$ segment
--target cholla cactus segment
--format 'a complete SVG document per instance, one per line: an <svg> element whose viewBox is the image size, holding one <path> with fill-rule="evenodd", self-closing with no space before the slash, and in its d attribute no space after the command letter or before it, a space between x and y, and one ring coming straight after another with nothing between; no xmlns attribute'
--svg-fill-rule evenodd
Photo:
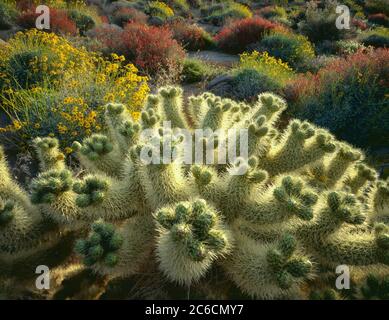
<svg viewBox="0 0 389 320"><path fill-rule="evenodd" d="M377 173L364 162L363 152L337 140L331 133L305 121L293 120L281 131L278 121L287 103L275 94L263 93L255 105L239 103L207 93L190 98L185 107L182 89L168 86L147 98L139 120L133 119L124 106L119 104L107 104L104 116L108 129L73 145L83 170L74 173L69 169L55 139L39 138L34 142L42 172L32 182L30 195L13 180L2 148L0 154L0 266L16 262L21 264L38 252L45 257L70 229L82 239L92 225L89 237L79 242L76 247L87 267L105 276L108 281L141 273L162 277L163 281L195 288L204 279L213 284L233 282L240 291L255 298L306 298L314 277L323 282L322 288L329 287L325 272L335 272L336 266L346 264L367 276L371 270L379 270L381 274L389 274L389 194L388 182L379 180ZM236 150L222 150L235 140ZM199 139L195 133L205 132ZM247 152L240 149L247 143Z"/></svg>
<svg viewBox="0 0 389 320"><path fill-rule="evenodd" d="M59 170L52 170L45 172L41 173L38 178L33 181L31 187L32 190L31 201L36 204L43 203L51 203L55 200L58 195L70 190L72 187L73 181L71 172L67 170L57 171Z"/></svg>
<svg viewBox="0 0 389 320"><path fill-rule="evenodd" d="M271 93L266 92L258 95L258 104L256 113L254 117L260 116L261 115L265 116L269 123L269 124L274 125L279 118L282 113L287 107L286 102L281 98Z"/></svg>
<svg viewBox="0 0 389 320"><path fill-rule="evenodd" d="M0 199L0 226L5 225L11 221L13 219L14 215L14 203L10 201L4 201L1 197Z"/></svg>
<svg viewBox="0 0 389 320"><path fill-rule="evenodd" d="M224 255L230 251L232 238L230 234L213 208L208 205L205 200L200 199L192 202L182 202L173 207L164 208L158 211L155 216L159 226L159 236L157 246L157 253L162 271L171 279L179 283L188 285L198 280L207 270L211 265L212 261L219 257Z"/></svg>
<svg viewBox="0 0 389 320"><path fill-rule="evenodd" d="M96 205L102 202L105 196L105 194L108 189L108 182L102 179L97 178L93 177L88 177L81 182L75 183L73 189L78 195L76 202L79 207L84 208L92 205Z"/></svg>
<svg viewBox="0 0 389 320"><path fill-rule="evenodd" d="M361 287L359 291L360 297L360 298L364 299L373 300L381 299L379 300L388 300L389 298L389 278L388 276L384 277L378 277L372 274L370 274L366 279L364 284Z"/></svg>
<svg viewBox="0 0 389 320"><path fill-rule="evenodd" d="M259 198L253 200L247 203L246 207L242 207L242 216L249 221L257 223L266 223L289 220L294 217L309 221L314 217L314 206L318 199L316 192L305 183L304 180L298 177L288 176L277 178L274 185L266 189Z"/></svg>
<svg viewBox="0 0 389 320"><path fill-rule="evenodd" d="M39 159L40 161L41 170L43 171L52 169L61 170L65 168L65 164L64 161L65 157L63 153L59 149L59 144L57 140L53 138L48 137L44 138L36 138L33 143Z"/></svg>
<svg viewBox="0 0 389 320"><path fill-rule="evenodd" d="M296 247L295 240L292 236L286 235L278 242L266 243L258 243L242 234L237 236L236 247L234 254L229 257L225 264L227 272L242 291L253 297L264 299L287 298L295 298L300 297L299 286L306 279L310 278L313 273L313 266L309 259L298 251Z"/></svg>
<svg viewBox="0 0 389 320"><path fill-rule="evenodd" d="M123 239L121 235L115 231L115 227L111 224L107 224L100 222L92 224L92 229L93 231L87 240L79 240L76 244L75 248L76 252L84 256L83 262L84 260L85 265L89 266L93 265L99 261L103 261L104 264L109 267L114 267L118 262L118 258L116 251L121 247L123 243Z"/></svg>
<svg viewBox="0 0 389 320"><path fill-rule="evenodd" d="M90 172L103 172L111 176L118 177L122 175L122 162L124 157L120 149L126 143L118 138L119 134L122 137L119 132L113 136L109 137L103 134L95 134L83 140L82 144L74 142L72 146L74 151L76 151L80 161ZM115 144L113 141L119 141Z"/></svg>
<svg viewBox="0 0 389 320"><path fill-rule="evenodd" d="M389 179L386 181L379 181L373 186L371 191L369 195L370 204L371 208L371 215L372 221L382 222L389 223Z"/></svg>

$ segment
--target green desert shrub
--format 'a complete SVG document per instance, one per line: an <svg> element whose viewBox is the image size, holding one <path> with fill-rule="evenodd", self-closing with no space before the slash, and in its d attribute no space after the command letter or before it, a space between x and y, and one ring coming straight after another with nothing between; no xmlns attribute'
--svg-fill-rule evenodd
<svg viewBox="0 0 389 320"><path fill-rule="evenodd" d="M182 74L182 78L185 83L194 83L206 80L211 79L225 72L225 67L209 63L200 59L194 58L185 58Z"/></svg>
<svg viewBox="0 0 389 320"><path fill-rule="evenodd" d="M232 1L226 1L225 3L221 2L212 6L207 6L202 10L203 22L210 23L219 26L224 25L227 21L243 19L247 18L251 18L253 15L251 11L248 6Z"/></svg>
<svg viewBox="0 0 389 320"><path fill-rule="evenodd" d="M78 29L81 35L83 35L89 30L95 27L97 23L96 22L93 16L90 15L86 13L76 9L73 9L68 12L69 18L75 22Z"/></svg>
<svg viewBox="0 0 389 320"><path fill-rule="evenodd" d="M159 19L162 21L165 21L172 18L175 14L173 9L168 5L164 2L160 1L150 1L147 8L147 13L152 17Z"/></svg>
<svg viewBox="0 0 389 320"><path fill-rule="evenodd" d="M276 22L281 23L288 25L291 23L288 19L288 15L286 10L284 7L276 6L269 6L263 8L259 10L258 14L265 18L266 19Z"/></svg>
<svg viewBox="0 0 389 320"><path fill-rule="evenodd" d="M181 15L187 15L190 11L190 7L187 1L188 0L167 0L166 3L176 12Z"/></svg>
<svg viewBox="0 0 389 320"><path fill-rule="evenodd" d="M366 48L364 45L359 42L355 40L340 40L336 42L337 53L338 53L341 55L348 55L353 54L360 50L365 50Z"/></svg>
<svg viewBox="0 0 389 320"><path fill-rule="evenodd" d="M231 84L231 90L225 94L233 99L251 101L257 97L260 93L269 91L276 92L280 92L283 87L294 77L294 72L287 64L276 58L269 55L267 52L261 53L255 51L250 54L246 52L240 56L240 63L230 72L233 77Z"/></svg>
<svg viewBox="0 0 389 320"><path fill-rule="evenodd" d="M187 83L192 83L199 82L204 79L206 72L206 68L203 63L199 60L193 59L186 59L184 62L182 74L183 78L183 81Z"/></svg>
<svg viewBox="0 0 389 320"><path fill-rule="evenodd" d="M366 46L372 46L377 48L382 47L380 48L389 47L389 28L380 27L362 33L359 37L360 41Z"/></svg>
<svg viewBox="0 0 389 320"><path fill-rule="evenodd" d="M319 71L317 75L303 76L292 85L293 89L287 100L292 101L289 111L294 115L314 122L321 126L329 128L338 136L355 145L366 148L372 148L385 147L389 138L389 102L388 97L389 49L379 49L365 53L360 52L344 58L337 59Z"/></svg>
<svg viewBox="0 0 389 320"><path fill-rule="evenodd" d="M301 35L297 35L292 33L270 32L270 34L266 35L260 42L252 46L252 48L258 51L262 52L266 51L270 55L288 63L291 67L296 68L303 67L304 64L315 57L315 52L313 46L307 38Z"/></svg>
<svg viewBox="0 0 389 320"><path fill-rule="evenodd" d="M320 9L315 2L310 2L306 11L305 15L305 19L299 22L298 26L300 32L308 37L311 42L317 43L326 40L332 41L341 39L351 32L350 30L342 30L337 28L336 23L336 19L338 18L338 14L336 12L336 2L327 0L324 8Z"/></svg>
<svg viewBox="0 0 389 320"><path fill-rule="evenodd" d="M366 9L371 13L383 13L389 16L389 8L388 4L386 0L367 0L365 4Z"/></svg>
<svg viewBox="0 0 389 320"><path fill-rule="evenodd" d="M4 2L0 2L0 30L8 29L11 28L14 21L17 15L17 13L15 9L11 4L12 3Z"/></svg>
<svg viewBox="0 0 389 320"><path fill-rule="evenodd" d="M9 58L7 66L7 72L11 77L11 86L16 89L21 88L25 89L33 87L37 85L41 85L46 81L50 82L58 79L58 75L53 74L55 71L54 65L56 57L50 50L47 50L43 49L30 50L22 52L16 53Z"/></svg>
<svg viewBox="0 0 389 320"><path fill-rule="evenodd" d="M232 84L231 96L235 99L243 101L253 101L260 93L268 91L272 91L276 92L281 88L277 80L271 78L266 74L258 71L254 69L241 69L235 74L233 79Z"/></svg>

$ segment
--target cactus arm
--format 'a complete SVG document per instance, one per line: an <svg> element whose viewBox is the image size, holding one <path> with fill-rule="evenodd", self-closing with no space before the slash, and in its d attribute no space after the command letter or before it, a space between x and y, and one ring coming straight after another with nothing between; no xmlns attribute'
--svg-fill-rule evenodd
<svg viewBox="0 0 389 320"><path fill-rule="evenodd" d="M362 153L358 150L352 148L347 145L342 143L339 149L334 156L329 162L326 167L326 174L325 172L326 180L326 186L330 188L335 186L338 182L342 180L346 173L349 168L353 166L351 165L363 157Z"/></svg>
<svg viewBox="0 0 389 320"><path fill-rule="evenodd" d="M379 180L371 189L368 196L369 214L369 219L371 223L377 222L381 222L389 224L389 179L386 181Z"/></svg>
<svg viewBox="0 0 389 320"><path fill-rule="evenodd" d="M54 169L57 170L61 170L65 169L65 157L63 153L59 149L59 144L57 139L51 138L37 138L32 142L38 157L41 171L46 171Z"/></svg>
<svg viewBox="0 0 389 320"><path fill-rule="evenodd" d="M297 177L285 176L277 179L274 185L270 187L261 194L247 203L247 205L242 208L242 215L246 220L256 224L271 223L286 221L294 217L296 217L308 221L313 218L313 205L317 202L318 196L313 190L306 186L303 180Z"/></svg>
<svg viewBox="0 0 389 320"><path fill-rule="evenodd" d="M112 143L106 135L99 134L95 134L85 139L82 144L75 142L73 144L73 148L77 153L80 162L90 173L104 173L116 177L121 177L123 174L123 163L125 156L120 151L118 145Z"/></svg>
<svg viewBox="0 0 389 320"><path fill-rule="evenodd" d="M145 197L151 209L154 210L164 205L172 204L176 202L184 200L193 195L193 189L186 181L184 173L184 168L180 161L180 158L176 157L176 153L182 140L178 139L170 132L163 135L160 129L159 136L155 137L154 143L150 144L145 144L139 145L132 149L132 155L140 165L141 180L140 181L145 193ZM167 142L172 146L168 148L165 156L163 152ZM149 156L149 151L154 154ZM156 159L155 164L153 161Z"/></svg>
<svg viewBox="0 0 389 320"><path fill-rule="evenodd" d="M240 289L255 298L264 299L298 298L301 294L300 286L303 281L311 276L312 264L309 259L300 253L296 248L296 243L293 237L286 235L278 242L272 242L264 244L259 243L242 235L236 237L236 245L234 250L224 265L228 273Z"/></svg>
<svg viewBox="0 0 389 320"><path fill-rule="evenodd" d="M22 207L28 212L35 212L36 210L32 205L29 198L27 193L14 181L11 175L4 151L1 145L0 148L0 196L6 199L18 203Z"/></svg>
<svg viewBox="0 0 389 320"><path fill-rule="evenodd" d="M207 111L202 119L201 124L200 122L200 127L204 129L210 129L215 131L218 129L226 129L230 127L232 122L231 119L233 115L240 111L238 106L231 101L226 99L225 101L220 98L214 97L210 97L206 99L207 108L208 106Z"/></svg>
<svg viewBox="0 0 389 320"><path fill-rule="evenodd" d="M152 165L143 167L144 173L144 179L141 180L145 191L147 200L152 208L155 210L162 205L166 205L187 199L191 194L191 189L184 178L183 169L181 165L177 163L173 163L165 165Z"/></svg>
<svg viewBox="0 0 389 320"><path fill-rule="evenodd" d="M363 205L357 199L354 195L341 192L328 192L323 197L325 198L321 201L321 208L318 208L317 218L309 225L303 226L295 233L307 248L312 248L319 257L321 261L325 260L329 263L336 264L368 265L378 263L389 263L389 252L388 231L387 227L378 228L375 233L370 231L361 229L348 234L343 232L345 224L360 225L364 222L366 218Z"/></svg>
<svg viewBox="0 0 389 320"><path fill-rule="evenodd" d="M267 120L269 126L273 127L278 120L283 111L286 109L286 102L280 97L271 93L263 93L258 96L258 103L254 107L255 112L253 116L254 119L261 116L265 116Z"/></svg>
<svg viewBox="0 0 389 320"><path fill-rule="evenodd" d="M166 87L159 90L159 95L161 98L162 109L163 109L165 116L165 120L170 121L172 128L178 128L183 129L188 128L183 111L183 92L181 88L171 87Z"/></svg>
<svg viewBox="0 0 389 320"><path fill-rule="evenodd" d="M191 167L191 177L194 189L196 189L201 197L215 204L220 208L223 204L224 200L226 197L225 183L223 178L219 177L214 169L205 166L195 165Z"/></svg>
<svg viewBox="0 0 389 320"><path fill-rule="evenodd" d="M262 157L269 151L270 143L271 139L269 139L269 127L266 121L266 116L260 116L250 123L248 127L248 154L251 156L255 156Z"/></svg>
<svg viewBox="0 0 389 320"><path fill-rule="evenodd" d="M268 175L266 171L258 169L258 159L255 157L251 157L247 162L243 161L237 165L234 169L237 172L242 174L232 175L227 175L227 181L226 179L227 189L225 193L224 204L225 212L230 212L236 216L239 212L247 203L251 199L261 192L268 177Z"/></svg>
<svg viewBox="0 0 389 320"><path fill-rule="evenodd" d="M105 122L107 126L109 135L110 141L115 141L120 149L120 154L125 154L127 151L129 146L131 146L136 143L138 138L140 129L140 125L135 122L130 114L123 104L108 103L105 107Z"/></svg>
<svg viewBox="0 0 389 320"><path fill-rule="evenodd" d="M140 208L137 205L137 199L135 198L136 194L128 192L130 189L128 185L129 181L125 180L120 181L108 176L100 174L101 175L89 175L73 185L73 190L77 195L75 201L77 206L88 211L87 217L81 217L88 220L100 218L109 221L113 221L128 218L137 213Z"/></svg>
<svg viewBox="0 0 389 320"><path fill-rule="evenodd" d="M153 238L155 234L154 222L151 216L147 216L139 215L127 220L121 227L117 228L113 225L98 221L92 225L92 230L88 238L78 241L75 248L77 253L83 257L83 261L86 266L92 268L95 272L112 277L122 277L129 276L140 271L140 269L150 256L153 248Z"/></svg>
<svg viewBox="0 0 389 320"><path fill-rule="evenodd" d="M188 111L191 119L193 123L194 128L199 128L202 121L206 113L207 109L207 105L206 101L204 101L203 97L199 96L190 96L188 100Z"/></svg>
<svg viewBox="0 0 389 320"><path fill-rule="evenodd" d="M331 153L335 151L335 144L331 141L333 137L323 130L315 129L310 123L293 120L283 135L280 141L273 146L261 164L262 167L272 175L276 175L281 173L285 173L297 170L324 157L327 153Z"/></svg>
<svg viewBox="0 0 389 320"><path fill-rule="evenodd" d="M377 173L366 165L361 163L361 164L356 165L342 183L344 187L348 187L352 193L358 195L362 194L369 184L375 182L377 179Z"/></svg>
<svg viewBox="0 0 389 320"><path fill-rule="evenodd" d="M157 254L162 272L171 280L184 285L188 285L199 280L206 272L210 267L214 260L227 254L230 250L232 243L231 235L229 231L220 219L216 211L203 200L196 200L192 202L182 202L170 207L163 208L155 214L156 219L159 225L158 232L159 234L157 242Z"/></svg>
<svg viewBox="0 0 389 320"><path fill-rule="evenodd" d="M380 263L389 264L389 246L381 246L377 244L377 238L372 234L361 234L354 234L346 236L344 235L339 235L332 237L330 237L321 242L320 247L318 245L316 253L319 257L320 261L324 261L324 264L329 263L333 265L337 265L344 264L348 265L365 266ZM385 237L389 237L387 233Z"/></svg>

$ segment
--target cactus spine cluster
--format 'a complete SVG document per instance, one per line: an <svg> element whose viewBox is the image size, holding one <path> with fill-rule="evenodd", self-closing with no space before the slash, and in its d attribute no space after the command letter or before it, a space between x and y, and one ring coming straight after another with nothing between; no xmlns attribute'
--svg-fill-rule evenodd
<svg viewBox="0 0 389 320"><path fill-rule="evenodd" d="M91 227L91 232L75 244L76 252L87 267L112 279L129 276L142 270L145 264L154 261L164 278L179 285L190 286L200 282L214 268L244 293L254 298L307 298L305 287L324 270L335 270L336 266L346 264L367 275L373 269L386 274L389 270L389 183L378 180L376 172L363 163L363 152L335 139L330 133L307 122L292 120L285 129L279 129L278 120L286 107L285 101L271 93L260 94L257 104L249 105L220 98L208 93L189 98L185 106L181 88L167 87L148 97L138 122L133 120L122 104L107 104L105 112L107 131L103 134L95 134L81 142L75 142L73 146L84 172L76 177L69 169L55 139L39 137L34 143L40 162L41 172L32 183L30 195L13 181L3 151L0 155L0 265L11 268L27 259L33 265L37 256L42 257L69 233L83 233ZM171 122L171 137L177 129L187 129L191 134L190 139L195 141L195 129L248 129L248 158L222 164L207 164L198 160L195 164L183 163L180 158L183 143L180 137L172 141L171 161L166 163L146 164L142 162L141 152L155 148L142 134L147 128L159 132L157 144L162 152L166 144L163 124L166 120ZM216 156L216 147L232 137L220 135L213 141ZM206 146L211 140L208 135L201 142ZM230 170L240 170L244 174L232 175Z"/></svg>

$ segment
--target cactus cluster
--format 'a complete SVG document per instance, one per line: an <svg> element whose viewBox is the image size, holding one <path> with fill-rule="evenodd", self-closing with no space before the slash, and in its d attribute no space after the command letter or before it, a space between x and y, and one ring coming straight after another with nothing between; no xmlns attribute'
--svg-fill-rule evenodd
<svg viewBox="0 0 389 320"><path fill-rule="evenodd" d="M83 170L75 174L68 167L55 139L40 138L33 141L42 171L33 181L29 192L23 190L12 178L2 150L0 156L0 265L10 268L27 260L33 271L37 265L44 264L45 253L62 242L69 233L82 239L75 243L77 256L87 267L111 280L129 277L148 267L168 282L185 287L200 286L204 278L220 289L234 287L240 294L262 299L322 297L309 288L316 281L325 281L325 274L334 273L337 265L347 265L365 278L372 272L382 275L389 273L389 183L379 180L376 171L365 164L363 152L337 139L326 130L304 121L292 120L283 130L278 120L287 106L283 99L271 93L262 93L254 105L239 103L207 93L189 99L184 105L183 91L176 87L165 87L147 99L139 121L135 121L123 105L109 103L105 110L106 132L93 135L72 146ZM190 132L189 140L195 141L195 130L237 129L239 142L239 130L248 130L248 157L210 164L203 160L210 148L215 160L220 160L217 148L234 138L227 134L207 135L200 141L203 145L200 156L193 143L193 165L181 160L185 139L174 135L183 128ZM172 146L168 156L170 161L147 164L143 162L144 152L164 151L169 140ZM370 280L365 294L382 296L382 285ZM159 133L152 138L142 135L147 128ZM165 121L171 121L171 131L163 129ZM323 298L336 296L330 290Z"/></svg>

